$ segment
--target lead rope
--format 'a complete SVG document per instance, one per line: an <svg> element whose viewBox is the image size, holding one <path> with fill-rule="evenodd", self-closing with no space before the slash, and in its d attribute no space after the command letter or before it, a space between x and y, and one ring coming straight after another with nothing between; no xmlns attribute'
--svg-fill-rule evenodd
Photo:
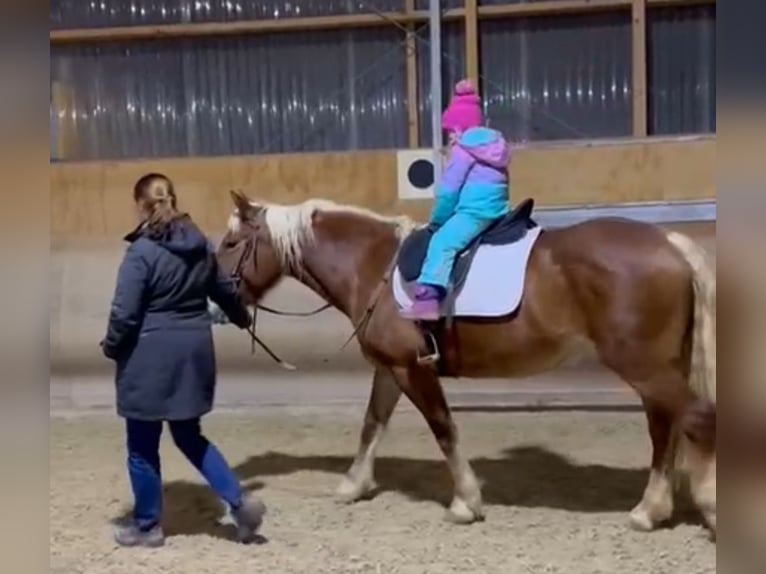
<svg viewBox="0 0 766 574"><path fill-rule="evenodd" d="M247 331L250 335L251 339L251 353L255 354L255 347L256 343L279 365L286 370L291 371L297 370L296 366L282 359L267 346L256 334L252 327L248 327Z"/></svg>

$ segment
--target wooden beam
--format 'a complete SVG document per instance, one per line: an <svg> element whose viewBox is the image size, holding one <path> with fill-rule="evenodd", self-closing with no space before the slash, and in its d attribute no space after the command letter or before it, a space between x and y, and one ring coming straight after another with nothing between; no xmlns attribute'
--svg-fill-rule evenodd
<svg viewBox="0 0 766 574"><path fill-rule="evenodd" d="M71 87L61 82L56 81L51 84L51 96L54 113L63 117L63 121L58 121L58 129L56 140L51 154L54 159L59 160L64 160L77 157L77 135L73 125L74 97L74 93Z"/></svg>
<svg viewBox="0 0 766 574"><path fill-rule="evenodd" d="M381 16L370 14L358 15L252 20L221 22L201 22L193 23L112 27L87 29L55 30L50 32L50 43L57 43L114 40L136 40L153 38L226 35L324 29L343 27L362 27L379 25L387 21ZM384 17L394 23L407 23L408 17L402 13L386 13Z"/></svg>
<svg viewBox="0 0 766 574"><path fill-rule="evenodd" d="M77 42L93 42L117 40L134 40L164 38L173 38L274 33L313 30L330 30L340 28L357 28L393 25L405 29L406 25L428 22L428 11L420 10L408 14L403 12L385 12L365 14L296 18L249 20L225 22L206 22L175 24L130 26L58 30L49 31L50 44L59 44ZM447 21L457 20L463 17L464 9L452 9L444 12L442 18Z"/></svg>
<svg viewBox="0 0 766 574"><path fill-rule="evenodd" d="M550 0L538 2L519 4L507 4L480 6L478 12L480 18L502 18L539 16L557 14L600 12L630 8L633 0ZM683 6L715 4L717 0L647 0L646 4L650 6Z"/></svg>
<svg viewBox="0 0 766 574"><path fill-rule="evenodd" d="M408 128L408 148L420 148L419 129L418 83L417 62L417 40L415 36L415 25L411 23L407 25L406 50L406 66L407 106ZM415 11L415 0L405 0L405 12L409 15Z"/></svg>
<svg viewBox="0 0 766 574"><path fill-rule="evenodd" d="M465 41L466 77L471 80L476 87L479 88L479 41L478 18L478 0L465 0L464 6L465 12Z"/></svg>
<svg viewBox="0 0 766 574"><path fill-rule="evenodd" d="M647 23L646 18L647 0L632 0L632 103L633 137L646 137L648 132L647 65L647 48L646 35Z"/></svg>
<svg viewBox="0 0 766 574"><path fill-rule="evenodd" d="M329 16L233 21L229 22L206 22L58 30L52 30L49 34L50 44L58 44L76 42L93 42L113 40L133 40L163 38L269 33L394 25L405 27L410 24L425 23L428 19L428 12L424 10L386 12ZM632 5L632 0L549 0L535 3L477 6L477 18L504 18L538 16L550 14L580 13L626 9ZM715 4L717 0L647 0L646 4L651 7L704 5ZM443 21L451 21L465 18L466 22L472 17L468 12L473 0L465 0L466 8L447 9L442 16Z"/></svg>

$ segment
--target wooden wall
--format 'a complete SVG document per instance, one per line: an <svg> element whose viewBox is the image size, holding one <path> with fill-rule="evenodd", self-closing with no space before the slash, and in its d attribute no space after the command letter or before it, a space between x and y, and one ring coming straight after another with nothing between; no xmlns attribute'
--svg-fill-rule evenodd
<svg viewBox="0 0 766 574"><path fill-rule="evenodd" d="M162 171L175 181L182 208L190 212L207 232L221 232L231 208L228 189L241 189L258 198L287 203L318 197L365 206L379 211L424 217L429 207L429 201L398 201L397 196L396 154L393 150L367 152L302 154L239 157L164 159L133 161L52 164L50 170L51 239L53 247L82 242L119 239L135 222L130 190L136 179L148 171ZM534 197L541 206L714 199L716 195L714 168L716 141L713 136L693 139L667 140L640 139L614 143L599 142L534 146L517 151L512 164L512 198Z"/></svg>

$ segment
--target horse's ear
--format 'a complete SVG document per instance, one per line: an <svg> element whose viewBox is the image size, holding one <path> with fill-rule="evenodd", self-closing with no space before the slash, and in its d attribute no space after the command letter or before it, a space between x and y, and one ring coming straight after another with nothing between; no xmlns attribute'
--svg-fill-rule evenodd
<svg viewBox="0 0 766 574"><path fill-rule="evenodd" d="M247 216L253 209L252 204L250 200L242 191L236 190L230 190L230 195L235 206L237 210L241 217Z"/></svg>

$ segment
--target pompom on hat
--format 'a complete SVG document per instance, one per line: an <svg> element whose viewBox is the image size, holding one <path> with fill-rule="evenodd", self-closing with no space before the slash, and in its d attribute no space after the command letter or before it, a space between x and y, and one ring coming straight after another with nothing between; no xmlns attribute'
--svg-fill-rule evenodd
<svg viewBox="0 0 766 574"><path fill-rule="evenodd" d="M462 132L470 128L483 125L483 118L481 102L475 88L470 80L464 79L457 83L454 89L454 93L448 106L442 116L442 128L447 131Z"/></svg>

